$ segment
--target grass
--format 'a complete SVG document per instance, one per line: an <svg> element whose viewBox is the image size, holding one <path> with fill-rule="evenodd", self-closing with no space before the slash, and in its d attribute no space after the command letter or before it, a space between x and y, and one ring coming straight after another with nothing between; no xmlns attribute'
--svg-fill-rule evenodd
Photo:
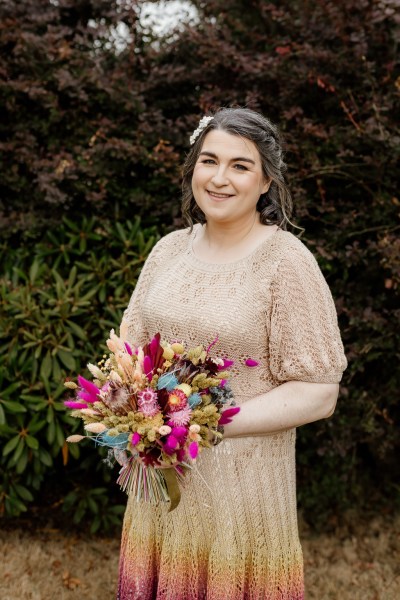
<svg viewBox="0 0 400 600"><path fill-rule="evenodd" d="M53 600L92 599L112 600L115 596L118 563L119 543L118 538L83 537L57 529L43 527L0 531L0 590L1 600ZM375 515L372 519L349 518L337 524L334 533L315 535L303 523L300 528L305 562L307 600L394 600L400 598L400 516L396 519Z"/></svg>

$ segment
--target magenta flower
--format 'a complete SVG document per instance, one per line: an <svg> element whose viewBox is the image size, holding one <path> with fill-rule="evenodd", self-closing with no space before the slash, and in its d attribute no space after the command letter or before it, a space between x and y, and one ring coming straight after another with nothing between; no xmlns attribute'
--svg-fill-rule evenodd
<svg viewBox="0 0 400 600"><path fill-rule="evenodd" d="M140 434L138 432L134 432L132 438L131 443L134 447L135 446L140 442L141 438Z"/></svg>
<svg viewBox="0 0 400 600"><path fill-rule="evenodd" d="M83 390L80 390L78 393L78 398L84 401L89 403L93 403L97 401L97 398L95 397L91 394Z"/></svg>
<svg viewBox="0 0 400 600"><path fill-rule="evenodd" d="M234 361L226 359L223 359L223 364L218 366L218 370L224 370L230 368L234 363Z"/></svg>
<svg viewBox="0 0 400 600"><path fill-rule="evenodd" d="M179 443L176 437L172 435L169 435L163 447L164 451L168 454L173 454L173 453L179 444Z"/></svg>
<svg viewBox="0 0 400 600"><path fill-rule="evenodd" d="M144 358L143 365L143 369L146 376L147 376L150 382L152 379L152 373L153 367L152 362L150 357L146 355Z"/></svg>
<svg viewBox="0 0 400 600"><path fill-rule="evenodd" d="M260 363L255 360L250 358L245 361L245 365L249 367L255 367L259 365L259 364Z"/></svg>
<svg viewBox="0 0 400 600"><path fill-rule="evenodd" d="M172 431L172 435L176 437L176 438L180 440L183 439L187 437L187 429L186 427L178 426L177 427L173 427Z"/></svg>
<svg viewBox="0 0 400 600"><path fill-rule="evenodd" d="M88 407L87 403L80 402L76 401L64 401L64 405L72 409L83 409Z"/></svg>
<svg viewBox="0 0 400 600"><path fill-rule="evenodd" d="M191 457L193 460L196 459L197 455L198 455L199 449L198 443L194 441L189 446L189 453Z"/></svg>
<svg viewBox="0 0 400 600"><path fill-rule="evenodd" d="M98 387L93 383L83 377L79 375L78 378L78 382L82 389L78 395L85 393L84 399L88 402L93 403L97 401L97 397L100 391Z"/></svg>
<svg viewBox="0 0 400 600"><path fill-rule="evenodd" d="M125 347L127 352L131 357L133 353L132 350L132 349L128 342L124 342Z"/></svg>
<svg viewBox="0 0 400 600"><path fill-rule="evenodd" d="M230 423L235 415L240 411L240 407L231 407L223 411L219 420L218 425L224 425Z"/></svg>

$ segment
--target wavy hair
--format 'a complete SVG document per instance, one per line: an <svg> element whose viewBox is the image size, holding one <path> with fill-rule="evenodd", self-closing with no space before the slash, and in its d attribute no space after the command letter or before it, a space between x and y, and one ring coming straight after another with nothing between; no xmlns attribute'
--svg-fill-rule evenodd
<svg viewBox="0 0 400 600"><path fill-rule="evenodd" d="M287 229L287 225L292 225L291 218L293 207L292 198L284 177L286 165L283 159L282 141L277 126L258 112L246 108L221 108L212 115L212 119L200 133L187 155L183 168L182 193L182 217L186 226L192 231L194 222L206 223L206 216L198 206L192 193L192 180L193 172L201 150L205 136L212 130L221 130L233 135L240 136L253 142L259 151L264 177L271 181L268 191L260 196L256 208L260 215L260 221L266 225L276 224L283 229Z"/></svg>

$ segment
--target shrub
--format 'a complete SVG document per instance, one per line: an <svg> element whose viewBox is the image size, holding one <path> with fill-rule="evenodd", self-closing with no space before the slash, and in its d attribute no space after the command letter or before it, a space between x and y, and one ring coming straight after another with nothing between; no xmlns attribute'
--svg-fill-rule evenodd
<svg viewBox="0 0 400 600"><path fill-rule="evenodd" d="M0 326L1 347L0 386L0 435L2 439L2 455L0 459L0 512L14 517L25 510L50 480L65 478L71 490L65 498L57 498L65 508L74 512L73 522L79 522L88 511L94 513L93 529L115 523L122 507L109 507L106 496L100 493L104 488L93 482L110 482L110 474L98 457L98 450L85 449L82 456L79 446L65 443L66 436L77 428L76 420L69 417L62 401L65 395L64 379L83 371L87 362L95 359L106 350L105 341L111 328L118 326L141 267L156 238L155 231L141 229L139 219L122 224L92 218L82 220L81 227L66 218L58 229L46 233L28 252L25 245L12 251L3 246L1 255L5 270L1 273L2 308ZM58 482L60 493L67 489Z"/></svg>

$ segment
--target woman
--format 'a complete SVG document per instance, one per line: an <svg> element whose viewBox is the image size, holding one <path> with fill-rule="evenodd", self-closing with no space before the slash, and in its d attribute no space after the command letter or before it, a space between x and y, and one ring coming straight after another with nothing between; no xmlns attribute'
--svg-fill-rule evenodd
<svg viewBox="0 0 400 600"><path fill-rule="evenodd" d="M313 256L295 236L285 230L291 215L291 199L283 177L282 151L276 127L255 111L240 109L221 109L212 117L203 118L191 138L192 146L184 167L183 192L183 215L189 228L171 233L160 240L148 258L124 316L132 343L144 344L158 331L165 340L179 340L189 347L208 344L218 335L215 353L233 359L232 388L241 411L225 429L222 443L202 453L188 477L178 508L168 514L168 505L139 504L129 497L123 528L118 600L299 600L304 597L302 553L298 537L295 486L295 427L331 416L335 407L339 382L346 363L338 329L336 313L330 292Z"/></svg>

